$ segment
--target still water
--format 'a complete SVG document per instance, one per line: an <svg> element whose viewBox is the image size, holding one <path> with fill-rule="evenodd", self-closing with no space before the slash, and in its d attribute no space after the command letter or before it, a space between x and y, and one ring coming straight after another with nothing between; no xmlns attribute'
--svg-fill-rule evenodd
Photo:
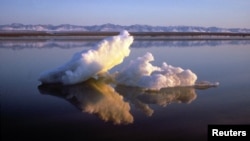
<svg viewBox="0 0 250 141"><path fill-rule="evenodd" d="M151 52L154 56L153 65L160 66L164 62L173 66L192 70L198 77L198 81L220 82L219 86L206 89L196 89L192 87L176 88L166 88L158 92L154 91L144 91L138 88L110 84L101 80L92 79L80 84L70 86L48 85L41 85L38 79L41 72L61 65L68 61L74 53L92 48L99 40L67 40L45 39L28 40L29 39L6 40L0 40L0 77L1 81L0 85L1 101L1 132L2 140L9 140L13 139L20 140L93 140L98 139L121 140L207 140L207 124L250 124L250 40L244 40L135 40L131 47L131 54L125 59L123 63L113 68L110 72L111 74L129 64L130 61L142 56L147 52Z"/></svg>

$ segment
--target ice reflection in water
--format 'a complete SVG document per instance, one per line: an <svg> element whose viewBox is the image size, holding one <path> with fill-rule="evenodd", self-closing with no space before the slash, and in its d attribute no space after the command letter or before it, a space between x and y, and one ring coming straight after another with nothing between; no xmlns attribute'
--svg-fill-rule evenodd
<svg viewBox="0 0 250 141"><path fill-rule="evenodd" d="M153 104L161 106L166 106L172 103L190 103L196 99L197 95L194 87L181 87L165 88L158 91L146 91L142 89L135 87L131 87L120 85L113 87L109 83L102 80L97 80L92 78L82 83L74 85L69 85L65 86L57 84L43 84L37 87L41 94L47 94L63 98L71 103L82 111L85 112L96 115L101 119L107 122L111 122L115 124L131 124L134 120L133 116L130 111L130 104L134 105L148 116L152 116L154 110L148 105Z"/></svg>
<svg viewBox="0 0 250 141"><path fill-rule="evenodd" d="M133 121L133 117L130 112L130 104L124 101L122 96L117 93L114 89L114 88L104 82L105 81L93 79L90 79L87 81L79 84L66 86L58 85L54 84L42 85L38 86L40 93L52 95L64 98L65 99L70 102L82 111L85 112L96 115L105 121L111 121L115 124L125 124L132 123Z"/></svg>
<svg viewBox="0 0 250 141"><path fill-rule="evenodd" d="M152 116L152 115L154 111L153 109L149 107L149 104L154 104L159 105L164 107L172 103L190 103L194 100L195 100L197 96L194 88L192 87L176 87L164 88L159 91L145 91L139 88L122 86L121 85L116 87L116 90L127 99L128 99L129 102L142 111L148 116Z"/></svg>

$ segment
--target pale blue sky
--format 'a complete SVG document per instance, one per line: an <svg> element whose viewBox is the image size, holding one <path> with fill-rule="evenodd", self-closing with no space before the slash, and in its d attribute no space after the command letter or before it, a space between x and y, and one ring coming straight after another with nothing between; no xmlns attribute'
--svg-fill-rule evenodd
<svg viewBox="0 0 250 141"><path fill-rule="evenodd" d="M51 24L56 25L63 24L86 25L96 25L110 23L124 25L143 24L148 25L171 26L179 25L198 26L203 26L207 27L212 26L231 28L239 27L242 28L250 28L250 0L0 0L0 24L20 23L27 24Z"/></svg>

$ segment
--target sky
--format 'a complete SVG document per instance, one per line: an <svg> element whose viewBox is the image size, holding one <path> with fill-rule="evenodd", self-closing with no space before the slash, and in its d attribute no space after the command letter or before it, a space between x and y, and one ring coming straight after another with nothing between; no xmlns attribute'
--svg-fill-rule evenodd
<svg viewBox="0 0 250 141"><path fill-rule="evenodd" d="M22 23L23 24L48 24L57 25L62 24L85 25L99 25L109 23L123 25L132 25L137 24L157 26L177 26L181 25L194 26L200 26L209 27L213 26L227 28L250 28L250 0L0 0L0 24Z"/></svg>

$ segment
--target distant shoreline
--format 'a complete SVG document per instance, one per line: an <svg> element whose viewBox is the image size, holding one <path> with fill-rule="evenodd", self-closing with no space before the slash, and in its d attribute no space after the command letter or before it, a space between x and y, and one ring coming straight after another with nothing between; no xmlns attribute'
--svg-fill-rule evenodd
<svg viewBox="0 0 250 141"><path fill-rule="evenodd" d="M130 32L131 35L138 39L246 39L250 39L250 33L241 33L221 32ZM68 38L75 38L80 39L78 38L95 39L102 38L108 36L112 36L117 35L120 33L118 32L58 32L38 31L15 31L17 32L9 31L0 31L0 39L4 39L17 38L21 37L22 38L49 38L54 37L59 39Z"/></svg>

